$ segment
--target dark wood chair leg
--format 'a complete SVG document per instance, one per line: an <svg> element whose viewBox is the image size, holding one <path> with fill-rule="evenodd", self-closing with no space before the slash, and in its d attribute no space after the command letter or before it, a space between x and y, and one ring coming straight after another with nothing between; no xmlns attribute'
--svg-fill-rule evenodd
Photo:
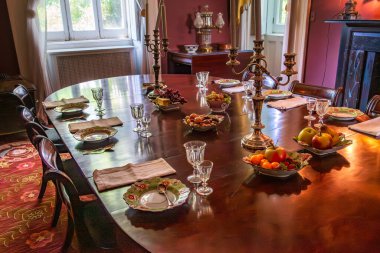
<svg viewBox="0 0 380 253"><path fill-rule="evenodd" d="M56 198L54 212L51 225L52 227L56 227L57 224L59 219L62 205L62 201L59 195L58 194L57 189L56 192Z"/></svg>
<svg viewBox="0 0 380 253"><path fill-rule="evenodd" d="M74 223L72 219L68 213L68 223L66 237L63 245L62 250L63 253L67 252L67 251L71 244L73 238L74 232Z"/></svg>
<svg viewBox="0 0 380 253"><path fill-rule="evenodd" d="M40 198L40 201L43 197L46 190L47 185L47 181L43 176L42 179L40 190L38 197L39 200Z"/></svg>

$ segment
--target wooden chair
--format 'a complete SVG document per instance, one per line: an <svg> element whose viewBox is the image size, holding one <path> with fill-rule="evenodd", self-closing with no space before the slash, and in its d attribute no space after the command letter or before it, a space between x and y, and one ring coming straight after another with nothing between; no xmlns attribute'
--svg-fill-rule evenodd
<svg viewBox="0 0 380 253"><path fill-rule="evenodd" d="M263 89L278 89L278 84L271 78L268 75L264 74L263 73L264 78L263 83ZM243 81L247 81L251 79L254 76L253 73L248 70L247 70L243 73L242 80Z"/></svg>
<svg viewBox="0 0 380 253"><path fill-rule="evenodd" d="M289 90L294 94L311 97L318 98L322 98L330 100L332 106L338 106L340 97L341 96L343 92L343 88L341 87L336 90L334 89L323 87L311 85L303 84L296 80L291 83Z"/></svg>
<svg viewBox="0 0 380 253"><path fill-rule="evenodd" d="M12 93L19 99L20 103L26 107L31 111L34 113L36 113L35 104L35 102L33 98L26 87L24 85L20 84L17 84Z"/></svg>
<svg viewBox="0 0 380 253"><path fill-rule="evenodd" d="M376 95L372 97L368 104L366 109L366 113L369 117L373 118L378 117L380 116L380 95Z"/></svg>
<svg viewBox="0 0 380 253"><path fill-rule="evenodd" d="M67 148L62 141L58 134L54 128L50 128L40 123L38 119L32 111L28 108L25 106L21 105L17 107L20 116L25 125L30 122L33 122L33 130L37 130L38 127L39 134L48 138L54 143L60 153L66 153L68 152ZM29 140L33 143L33 139L30 139L29 132L28 134ZM37 126L35 125L39 125L39 127ZM28 129L26 129L27 131L28 132Z"/></svg>
<svg viewBox="0 0 380 253"><path fill-rule="evenodd" d="M94 245L100 248L114 248L116 245L113 222L109 220L108 215L100 206L97 201L87 195L82 195L73 181L67 174L59 169L60 165L60 161L59 156L53 143L48 139L44 137L39 137L38 144L38 149L43 163L48 169L44 175L46 179L55 182L57 193L61 202L66 206L68 217L68 226L65 240L62 251L66 252L70 245L73 237L74 230L75 230L81 250L90 248ZM83 176L81 180L86 180Z"/></svg>

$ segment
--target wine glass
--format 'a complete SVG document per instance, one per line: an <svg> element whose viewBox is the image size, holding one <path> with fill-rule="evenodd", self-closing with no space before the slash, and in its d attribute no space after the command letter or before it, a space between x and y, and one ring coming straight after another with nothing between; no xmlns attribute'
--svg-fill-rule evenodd
<svg viewBox="0 0 380 253"><path fill-rule="evenodd" d="M308 115L303 118L308 120L308 125L311 126L311 121L315 120L316 119L313 115L312 117L313 110L315 110L316 103L317 99L313 98L307 98L307 110L309 111L309 115Z"/></svg>
<svg viewBox="0 0 380 253"><path fill-rule="evenodd" d="M242 98L246 100L250 101L253 99L251 98L252 92L252 87L253 89L252 82L250 81L242 81L243 86L244 88L245 94Z"/></svg>
<svg viewBox="0 0 380 253"><path fill-rule="evenodd" d="M213 162L208 160L205 160L199 164L198 167L200 177L202 182L202 186L198 188L197 189L198 194L206 196L212 193L213 191L213 189L212 188L207 186L207 181L209 180L210 176L213 166Z"/></svg>
<svg viewBox="0 0 380 253"><path fill-rule="evenodd" d="M141 122L142 120L143 129L140 133L141 136L147 138L151 137L153 133L149 132L149 125L151 121L151 117L150 114L146 114L142 117Z"/></svg>
<svg viewBox="0 0 380 253"><path fill-rule="evenodd" d="M198 82L196 86L196 87L200 88L204 87L202 85L202 77L203 73L202 75L203 72L198 72L197 71L196 76Z"/></svg>
<svg viewBox="0 0 380 253"><path fill-rule="evenodd" d="M132 116L135 120L136 120L137 124L136 128L133 129L134 132L142 132L141 121L143 117L144 112L144 108L143 104L139 103L135 103L130 105Z"/></svg>
<svg viewBox="0 0 380 253"><path fill-rule="evenodd" d="M315 125L315 127L319 128L323 126L323 118L326 113L327 113L329 106L329 100L327 99L317 99L316 104L316 113L317 113L319 117L319 121L318 124Z"/></svg>
<svg viewBox="0 0 380 253"><path fill-rule="evenodd" d="M209 72L205 71L202 72L200 72L202 77L202 82L201 80L202 86L202 88L201 89L205 91L209 90L208 89L207 87Z"/></svg>
<svg viewBox="0 0 380 253"><path fill-rule="evenodd" d="M184 144L184 145L186 152L187 160L193 167L193 174L187 177L187 180L192 183L200 183L201 179L198 173L198 165L204 161L204 155L206 144L205 142L201 141L189 141Z"/></svg>
<svg viewBox="0 0 380 253"><path fill-rule="evenodd" d="M97 106L98 107L94 110L97 111L97 116L103 116L104 114L104 108L102 108L103 98L103 89L101 88L93 88L91 89L94 100L95 99Z"/></svg>

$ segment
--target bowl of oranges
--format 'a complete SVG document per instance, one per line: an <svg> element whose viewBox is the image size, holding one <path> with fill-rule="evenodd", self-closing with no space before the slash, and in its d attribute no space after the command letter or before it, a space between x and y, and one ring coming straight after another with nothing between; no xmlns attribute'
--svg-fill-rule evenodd
<svg viewBox="0 0 380 253"><path fill-rule="evenodd" d="M282 178L286 178L296 174L299 171L308 165L308 160L311 160L312 155L307 153L289 152L281 147L269 147L265 150L261 150L243 158L243 161L250 165L261 174L272 177Z"/></svg>

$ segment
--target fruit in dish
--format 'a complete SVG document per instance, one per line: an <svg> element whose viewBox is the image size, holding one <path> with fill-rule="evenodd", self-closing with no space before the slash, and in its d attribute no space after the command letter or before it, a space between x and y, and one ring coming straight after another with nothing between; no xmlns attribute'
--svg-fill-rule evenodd
<svg viewBox="0 0 380 253"><path fill-rule="evenodd" d="M187 100L182 96L181 95L178 90L168 88L161 91L158 98L165 99L165 101L167 101L167 98L170 102L170 104L174 104L178 103L182 104L187 103ZM168 102L163 102L166 104ZM154 101L157 101L157 97L156 100Z"/></svg>
<svg viewBox="0 0 380 253"><path fill-rule="evenodd" d="M213 91L208 95L206 97L207 101L210 102L224 102L228 104L232 103L231 102L231 97L228 95L224 93L217 93L214 91Z"/></svg>
<svg viewBox="0 0 380 253"><path fill-rule="evenodd" d="M185 117L184 122L187 125L191 127L202 128L212 127L216 126L222 121L224 117L222 116L213 115L209 115L197 114L193 113Z"/></svg>

